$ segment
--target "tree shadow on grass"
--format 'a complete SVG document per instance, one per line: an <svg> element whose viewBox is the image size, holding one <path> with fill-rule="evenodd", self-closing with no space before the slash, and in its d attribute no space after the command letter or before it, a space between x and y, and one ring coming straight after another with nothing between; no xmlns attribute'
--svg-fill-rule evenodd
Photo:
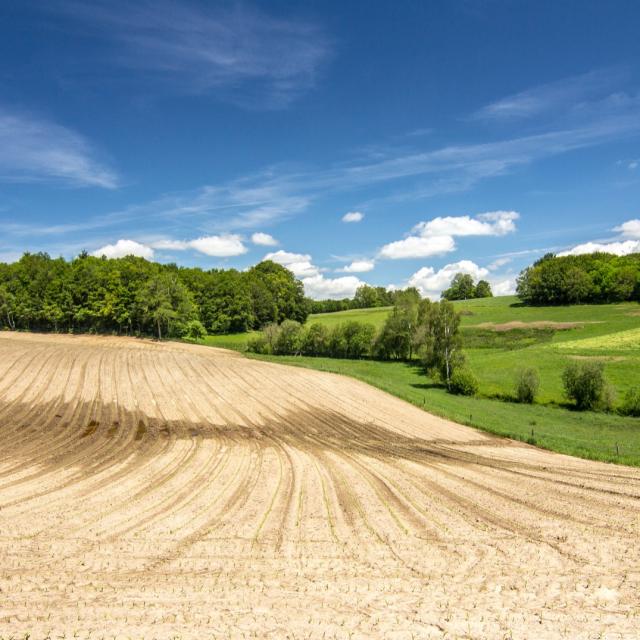
<svg viewBox="0 0 640 640"><path fill-rule="evenodd" d="M427 390L432 389L446 389L446 386L440 382L435 380L428 375L423 364L415 361L409 361L404 364L411 372L424 378L425 382L414 383L410 383L410 386L417 389Z"/></svg>

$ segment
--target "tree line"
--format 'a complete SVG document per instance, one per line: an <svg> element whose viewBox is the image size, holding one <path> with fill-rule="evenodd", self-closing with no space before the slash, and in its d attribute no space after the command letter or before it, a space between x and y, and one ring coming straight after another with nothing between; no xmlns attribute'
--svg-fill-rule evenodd
<svg viewBox="0 0 640 640"><path fill-rule="evenodd" d="M635 300L640 301L640 253L622 256L599 252L574 256L559 256L549 253L521 272L517 282L517 294L525 304L540 305L553 305L587 303L606 303Z"/></svg>
<svg viewBox="0 0 640 640"><path fill-rule="evenodd" d="M216 333L241 332L289 319L304 323L310 310L309 300L305 298L302 283L287 269L271 261L264 261L246 271L178 267L175 263L165 265L132 256L117 259L97 258L84 252L74 259L52 258L46 253L25 253L20 260L11 264L0 263L0 328L18 330L111 333L123 335L153 335L159 338Z"/></svg>
<svg viewBox="0 0 640 640"><path fill-rule="evenodd" d="M470 394L476 393L477 383L472 374L464 367L465 359L462 349L462 339L460 331L460 313L456 311L454 305L448 301L432 302L428 299L422 299L416 288L411 288L397 292L394 306L382 327L377 331L373 324L356 321L345 321L329 327L323 323L315 322L305 326L293 320L287 320L279 325L274 323L265 327L262 333L249 341L248 350L258 354L291 355L355 359L366 358L385 360L411 360L418 357L431 373L438 376L451 392Z"/></svg>
<svg viewBox="0 0 640 640"><path fill-rule="evenodd" d="M376 287L364 284L358 287L353 298L314 300L311 301L311 313L315 314L322 313L328 313L348 310L391 306L394 304L399 291L385 288L380 286Z"/></svg>

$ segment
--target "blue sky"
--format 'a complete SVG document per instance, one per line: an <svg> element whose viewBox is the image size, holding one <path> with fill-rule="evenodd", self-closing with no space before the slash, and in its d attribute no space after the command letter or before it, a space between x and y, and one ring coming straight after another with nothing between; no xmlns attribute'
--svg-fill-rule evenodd
<svg viewBox="0 0 640 640"><path fill-rule="evenodd" d="M637 2L521 2L517 0L457 0L437 2L139 2L19 1L0 5L0 260L13 261L24 251L42 251L71 258L82 250L113 256L132 254L187 265L245 268L268 256L292 268L313 298L351 296L359 283L416 287L435 298L458 270L489 279L498 293L511 293L517 272L545 252L582 252L604 247L619 254L640 250L640 7Z"/></svg>

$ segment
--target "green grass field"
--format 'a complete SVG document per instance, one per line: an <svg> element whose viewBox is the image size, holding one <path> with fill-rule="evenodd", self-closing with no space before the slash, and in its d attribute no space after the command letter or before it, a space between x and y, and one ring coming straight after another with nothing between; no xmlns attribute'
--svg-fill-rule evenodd
<svg viewBox="0 0 640 640"><path fill-rule="evenodd" d="M556 307L527 307L519 305L516 297L501 297L455 303L463 315L462 321L468 364L480 381L479 395L475 398L452 396L424 375L418 363L359 361L322 358L260 356L265 359L348 375L364 381L437 414L495 433L523 440L533 439L538 446L579 456L640 466L640 419L593 412L577 412L565 407L561 379L563 368L575 358L599 358L605 363L605 374L621 399L628 388L640 384L640 305L634 303ZM527 406L501 400L512 395L515 372L524 365L538 368L541 382L538 404ZM330 326L345 320L358 320L381 326L389 309L366 309L310 316L309 322L319 321ZM496 331L482 324L549 322L575 323L574 328L524 327L509 331ZM230 336L209 336L207 344L243 351L250 333Z"/></svg>

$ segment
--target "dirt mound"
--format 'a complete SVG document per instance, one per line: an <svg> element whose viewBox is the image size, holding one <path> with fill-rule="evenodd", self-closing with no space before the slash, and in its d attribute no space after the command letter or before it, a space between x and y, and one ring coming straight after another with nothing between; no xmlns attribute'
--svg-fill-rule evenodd
<svg viewBox="0 0 640 640"><path fill-rule="evenodd" d="M530 322L514 321L503 323L483 323L475 325L475 328L489 329L496 331L507 331L519 329L543 329L566 330L578 328L584 326L585 322L566 322L544 321L534 321Z"/></svg>
<svg viewBox="0 0 640 640"><path fill-rule="evenodd" d="M611 632L632 638L640 625L637 596L640 586L640 471L570 458L490 436L431 415L357 381L334 375L241 358L230 352L195 346L113 338L0 334L0 637L85 637L447 638L584 638Z"/></svg>

